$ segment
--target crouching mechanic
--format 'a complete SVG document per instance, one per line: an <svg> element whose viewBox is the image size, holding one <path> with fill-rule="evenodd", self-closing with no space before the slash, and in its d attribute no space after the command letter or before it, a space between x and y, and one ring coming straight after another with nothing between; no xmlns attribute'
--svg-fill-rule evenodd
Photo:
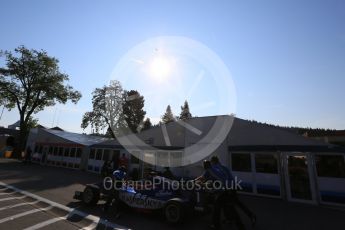
<svg viewBox="0 0 345 230"><path fill-rule="evenodd" d="M122 188L124 180L126 177L127 176L126 171L126 167L122 165L119 169L115 170L113 173L113 179L114 185L109 193L109 195L106 202L104 206L104 211L108 211L110 204L113 208L114 206L116 218L118 218L120 215L120 209L119 194L119 190Z"/></svg>

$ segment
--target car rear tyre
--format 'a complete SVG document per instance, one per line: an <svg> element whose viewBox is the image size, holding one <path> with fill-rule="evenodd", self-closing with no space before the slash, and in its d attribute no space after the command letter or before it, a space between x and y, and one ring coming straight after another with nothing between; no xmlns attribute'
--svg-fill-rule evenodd
<svg viewBox="0 0 345 230"><path fill-rule="evenodd" d="M92 206L97 204L99 200L100 196L100 191L95 188L90 187L86 187L84 190L82 195L82 199L83 203L89 206Z"/></svg>
<svg viewBox="0 0 345 230"><path fill-rule="evenodd" d="M175 201L169 201L165 207L164 212L165 218L168 223L175 224L180 223L183 221L184 215L183 205L179 202Z"/></svg>

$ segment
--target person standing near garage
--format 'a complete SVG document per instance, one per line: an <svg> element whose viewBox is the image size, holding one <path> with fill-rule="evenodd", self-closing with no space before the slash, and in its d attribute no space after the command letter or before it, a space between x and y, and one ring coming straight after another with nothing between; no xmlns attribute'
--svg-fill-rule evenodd
<svg viewBox="0 0 345 230"><path fill-rule="evenodd" d="M239 230L244 230L245 228L235 208L232 204L227 186L228 184L232 183L233 179L232 175L222 168L218 168L211 164L211 166L208 172L213 179L214 177L214 184L217 183L217 189L215 195L214 208L212 216L212 220L213 224L210 227L217 230L221 229L221 212L227 213L231 213L231 216L236 220L236 224Z"/></svg>
<svg viewBox="0 0 345 230"><path fill-rule="evenodd" d="M127 158L125 153L123 153L121 157L118 159L118 163L120 166L124 166L124 167L128 168L128 164L129 162L128 158Z"/></svg>
<svg viewBox="0 0 345 230"><path fill-rule="evenodd" d="M230 197L227 190L223 189L227 183L228 183L233 179L229 175L219 170L212 166L210 161L206 160L203 162L204 172L202 175L195 179L197 181L208 182L212 182L213 185L218 184L222 185L218 187L215 194L216 196L215 198L214 207L212 215L212 221L213 223L210 227L217 230L221 229L220 216L221 218L221 211L225 209L226 205L230 203ZM239 215L234 215L236 211L232 205L231 208L231 212L235 218L238 226L239 230L243 230L245 229L243 224L239 218Z"/></svg>
<svg viewBox="0 0 345 230"><path fill-rule="evenodd" d="M203 174L195 179L193 180L196 181L200 181L204 183L204 182L211 181L215 181L216 179L216 178L212 176L212 174L211 170L212 170L211 162L207 160L204 160L203 165L204 170Z"/></svg>
<svg viewBox="0 0 345 230"><path fill-rule="evenodd" d="M230 215L235 219L236 223L240 229L244 229L244 226L240 218L238 213L235 208L235 206L237 206L249 217L251 221L253 226L256 224L256 215L243 203L238 199L236 187L226 191L227 192L228 200L230 203L232 207L228 207L230 206L224 208L225 214L225 215L230 216ZM231 180L227 182L230 183L230 181L234 181L234 179L229 169L221 164L220 164L219 160L217 156L213 156L211 159L212 168L222 174L226 175L225 177L229 178Z"/></svg>
<svg viewBox="0 0 345 230"><path fill-rule="evenodd" d="M106 160L103 165L101 169L101 176L103 180L105 178L111 176L112 170L111 162L107 160Z"/></svg>

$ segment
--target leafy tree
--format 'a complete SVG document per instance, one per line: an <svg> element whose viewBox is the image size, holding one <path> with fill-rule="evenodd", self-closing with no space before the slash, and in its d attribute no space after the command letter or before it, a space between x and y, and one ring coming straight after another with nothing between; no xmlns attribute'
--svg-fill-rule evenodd
<svg viewBox="0 0 345 230"><path fill-rule="evenodd" d="M143 124L143 129L141 130L147 130L153 127L153 126L149 118L146 118Z"/></svg>
<svg viewBox="0 0 345 230"><path fill-rule="evenodd" d="M185 101L183 106L181 106L181 112L179 118L181 120L186 120L192 118L192 114L190 112L189 105L187 101L187 100Z"/></svg>
<svg viewBox="0 0 345 230"><path fill-rule="evenodd" d="M31 117L30 117L27 125L28 129L29 130L33 128L36 128L38 125L38 119Z"/></svg>
<svg viewBox="0 0 345 230"><path fill-rule="evenodd" d="M0 68L0 104L10 110L16 107L19 110L20 122L19 144L17 153L25 148L26 139L28 134L29 124L32 114L42 111L46 106L53 106L57 103L61 103L65 104L69 100L76 104L81 97L81 93L75 90L69 85L64 83L70 79L67 74L61 72L58 65L59 61L55 58L48 55L46 51L42 50L30 50L23 46L19 46L13 53L9 51L2 51L0 54L5 60L5 66Z"/></svg>
<svg viewBox="0 0 345 230"><path fill-rule="evenodd" d="M125 96L124 91L120 82L116 80L112 80L108 86L105 85L101 88L96 88L93 92L92 102L93 110L84 114L82 120L81 128L86 129L90 124L94 133L99 133L101 129L107 128L107 133L114 137L115 137L115 133L119 127L121 127L123 119L122 114L122 106L125 100Z"/></svg>
<svg viewBox="0 0 345 230"><path fill-rule="evenodd" d="M124 101L123 108L123 116L129 129L134 133L137 133L144 118L146 113L143 109L144 105L144 97L140 95L138 91L134 90L130 90L130 91L125 92L126 96L125 103Z"/></svg>
<svg viewBox="0 0 345 230"><path fill-rule="evenodd" d="M172 122L176 120L172 112L170 105L168 105L165 113L162 117L162 123L166 124L167 123Z"/></svg>

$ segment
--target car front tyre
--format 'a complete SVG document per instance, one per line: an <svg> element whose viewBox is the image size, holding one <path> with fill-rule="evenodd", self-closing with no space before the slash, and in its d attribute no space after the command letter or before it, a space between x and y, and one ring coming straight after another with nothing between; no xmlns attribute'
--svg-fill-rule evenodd
<svg viewBox="0 0 345 230"><path fill-rule="evenodd" d="M83 192L82 197L82 199L83 203L89 206L92 206L97 204L99 200L100 196L100 194L98 190L94 188L90 187L86 187Z"/></svg>

